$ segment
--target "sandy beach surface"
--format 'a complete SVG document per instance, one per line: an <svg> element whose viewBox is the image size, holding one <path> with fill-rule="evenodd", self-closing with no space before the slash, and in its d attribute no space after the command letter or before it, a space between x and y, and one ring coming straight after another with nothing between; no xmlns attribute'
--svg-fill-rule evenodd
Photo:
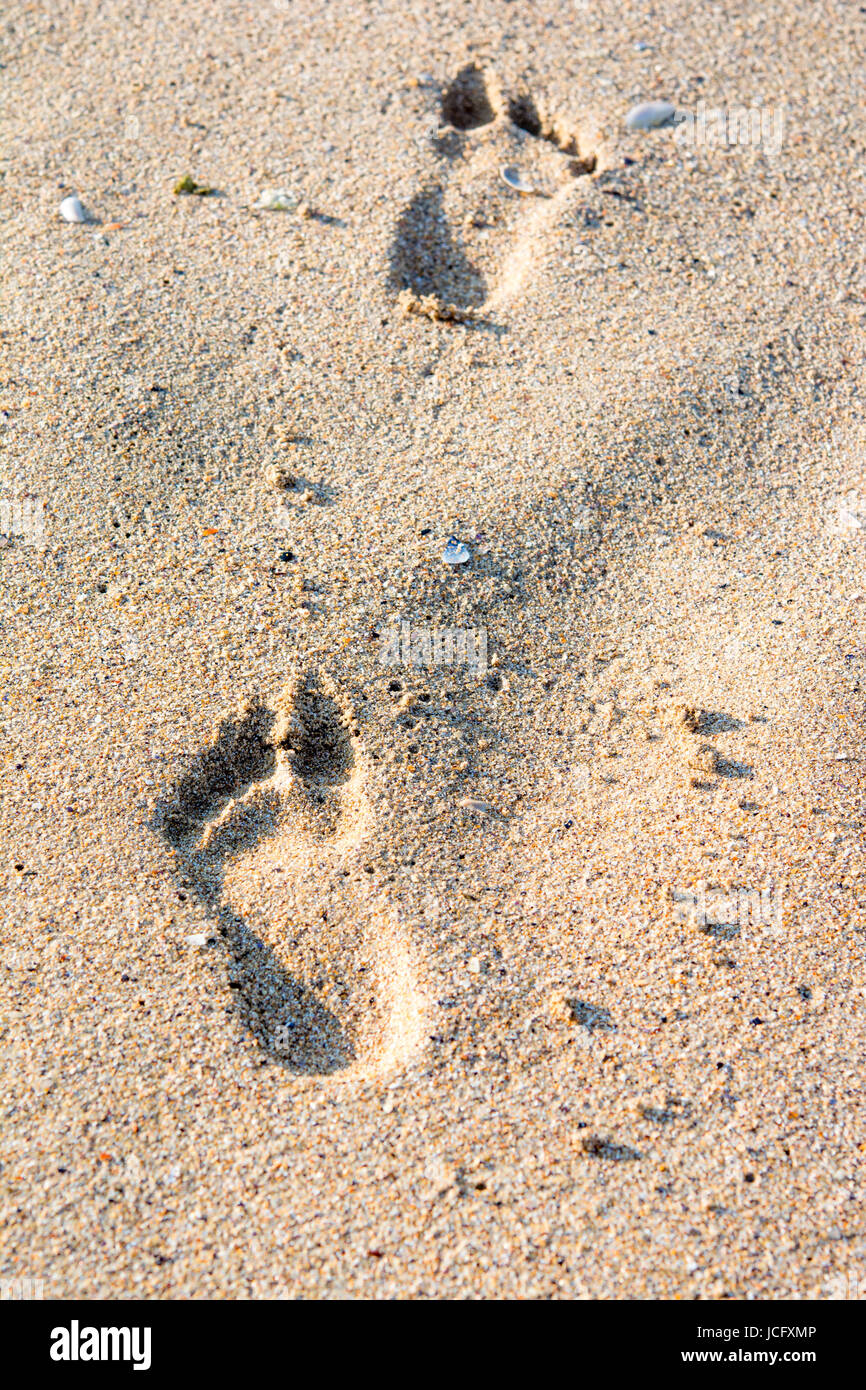
<svg viewBox="0 0 866 1390"><path fill-rule="evenodd" d="M866 551L864 7L853 4L524 3L520 0L18 3L2 17L1 643L0 1277L43 1279L47 1298L787 1298L866 1297L864 1052ZM626 113L648 101L669 101L677 117L654 129L627 129ZM87 220L67 223L58 209L78 197ZM462 564L442 559L450 536L469 553Z"/></svg>

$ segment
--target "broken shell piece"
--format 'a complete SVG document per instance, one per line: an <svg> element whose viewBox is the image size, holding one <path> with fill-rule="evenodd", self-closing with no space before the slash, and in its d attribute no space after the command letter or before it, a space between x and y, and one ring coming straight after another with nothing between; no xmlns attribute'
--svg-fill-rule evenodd
<svg viewBox="0 0 866 1390"><path fill-rule="evenodd" d="M494 810L493 806L482 800L470 797L465 797L460 800L460 805L468 810L481 814L491 814Z"/></svg>
<svg viewBox="0 0 866 1390"><path fill-rule="evenodd" d="M276 211L294 211L298 205L298 198L288 190L268 188L261 193L257 206L262 209Z"/></svg>
<svg viewBox="0 0 866 1390"><path fill-rule="evenodd" d="M60 216L68 223L84 223L89 219L81 202L77 196L72 195L64 199L61 203L59 209Z"/></svg>
<svg viewBox="0 0 866 1390"><path fill-rule="evenodd" d="M630 130L646 130L672 124L676 113L673 105L665 101L653 101L640 104L632 108L626 116L625 121L626 128Z"/></svg>
<svg viewBox="0 0 866 1390"><path fill-rule="evenodd" d="M501 176L507 185L515 191L524 195L538 194L539 190L525 180L518 169L514 166L504 166L501 170Z"/></svg>
<svg viewBox="0 0 866 1390"><path fill-rule="evenodd" d="M452 536L448 541L442 555L443 562L450 565L459 565L468 562L471 557L471 552L465 544Z"/></svg>

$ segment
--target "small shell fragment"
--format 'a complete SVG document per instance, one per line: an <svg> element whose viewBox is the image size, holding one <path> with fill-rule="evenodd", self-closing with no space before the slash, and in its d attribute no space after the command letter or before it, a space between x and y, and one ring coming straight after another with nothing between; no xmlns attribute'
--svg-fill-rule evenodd
<svg viewBox="0 0 866 1390"><path fill-rule="evenodd" d="M257 206L261 209L275 211L294 211L298 206L298 198L288 190L268 188L261 193Z"/></svg>
<svg viewBox="0 0 866 1390"><path fill-rule="evenodd" d="M471 557L471 553L468 547L452 535L448 540L442 555L443 562L450 565L459 565L467 563Z"/></svg>
<svg viewBox="0 0 866 1390"><path fill-rule="evenodd" d="M490 814L494 812L493 806L482 800L470 797L465 797L461 799L459 804L468 810L481 814Z"/></svg>
<svg viewBox="0 0 866 1390"><path fill-rule="evenodd" d="M630 130L647 130L671 124L676 113L675 108L671 103L664 101L653 101L640 104L632 108L625 117L626 128Z"/></svg>
<svg viewBox="0 0 866 1390"><path fill-rule="evenodd" d="M77 196L73 195L64 199L61 203L59 209L60 216L68 223L85 223L88 219L87 214L81 202Z"/></svg>
<svg viewBox="0 0 866 1390"><path fill-rule="evenodd" d="M501 170L501 176L506 184L515 191L524 195L531 195L539 192L534 186L527 182L515 166L504 166Z"/></svg>

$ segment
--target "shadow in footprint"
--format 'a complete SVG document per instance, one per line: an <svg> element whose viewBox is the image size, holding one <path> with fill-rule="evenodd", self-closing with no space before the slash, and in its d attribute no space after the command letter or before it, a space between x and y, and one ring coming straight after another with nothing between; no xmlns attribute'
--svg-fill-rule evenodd
<svg viewBox="0 0 866 1390"><path fill-rule="evenodd" d="M744 721L720 711L714 711L700 710L696 731L707 734L716 734L724 732L737 731L744 727Z"/></svg>
<svg viewBox="0 0 866 1390"><path fill-rule="evenodd" d="M432 185L418 193L410 202L399 219L391 246L389 284L397 292L408 289L418 296L435 295L439 300L467 308L482 305L488 296L485 276L468 259L459 243L454 238L442 205L443 193L441 186Z"/></svg>
<svg viewBox="0 0 866 1390"><path fill-rule="evenodd" d="M507 112L509 120L516 126L534 137L538 138L542 137L542 123L534 99L527 93L520 93L509 98L507 105Z"/></svg>
<svg viewBox="0 0 866 1390"><path fill-rule="evenodd" d="M589 1135L582 1139L580 1147L585 1155L611 1161L632 1161L641 1159L641 1154L631 1147L597 1135Z"/></svg>
<svg viewBox="0 0 866 1390"><path fill-rule="evenodd" d="M733 779L738 778L753 779L755 775L754 768L747 764L719 756L715 770L718 776Z"/></svg>
<svg viewBox="0 0 866 1390"><path fill-rule="evenodd" d="M491 123L495 118L495 112L490 99L482 70L475 63L464 66L443 93L441 110L443 122L459 130L469 130Z"/></svg>
<svg viewBox="0 0 866 1390"><path fill-rule="evenodd" d="M608 1008L596 1006L581 1000L574 998L569 1001L574 1022L578 1023L591 1032L595 1030L610 1032L618 1031Z"/></svg>
<svg viewBox="0 0 866 1390"><path fill-rule="evenodd" d="M702 933L718 941L730 941L741 935L740 925L735 922L730 923L718 922L709 922L701 928Z"/></svg>
<svg viewBox="0 0 866 1390"><path fill-rule="evenodd" d="M692 1113L692 1106L678 1097L668 1097L663 1107L641 1106L640 1113L646 1119L661 1125L667 1125L676 1121L690 1118Z"/></svg>
<svg viewBox="0 0 866 1390"><path fill-rule="evenodd" d="M559 119L542 115L532 95L527 90L510 95L506 105L507 116L513 125L537 139L542 139L554 145L563 153L576 156L580 154L577 133ZM591 155L581 160L572 161L577 167L571 169L572 173L590 173L596 168L596 157Z"/></svg>
<svg viewBox="0 0 866 1390"><path fill-rule="evenodd" d="M349 737L343 725L342 713L333 697L321 690L314 677L307 677L295 691L294 708L299 724L295 735L290 731L288 736L293 770L312 800L322 800L326 791L347 782L356 764Z"/></svg>
<svg viewBox="0 0 866 1390"><path fill-rule="evenodd" d="M226 865L231 857L252 848L278 828L281 807L279 793L266 784L276 768L275 715L255 703L219 726L214 744L204 751L156 809L153 825L175 851L187 882L216 921L229 955L229 985L242 1025L252 1033L262 1051L272 1060L295 1072L322 1075L347 1068L355 1059L354 1050L333 1013L281 965L275 953L223 899ZM295 723L295 771L312 799L324 798L324 787L349 776L351 748L330 701L309 685L297 705L310 723ZM285 741L293 737L291 725Z"/></svg>

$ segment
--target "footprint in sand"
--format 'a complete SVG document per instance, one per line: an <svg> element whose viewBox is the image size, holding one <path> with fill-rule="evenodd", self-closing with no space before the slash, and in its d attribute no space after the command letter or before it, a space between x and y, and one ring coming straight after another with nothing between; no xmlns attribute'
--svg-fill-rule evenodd
<svg viewBox="0 0 866 1390"><path fill-rule="evenodd" d="M389 284L405 310L443 319L479 318L518 292L532 268L537 237L556 219L564 195L573 187L575 177L593 172L597 157L582 151L574 126L545 112L528 90L505 91L494 76L469 63L442 92L440 114L442 125L433 140L434 152L449 171L427 181L402 212L393 237L390 256ZM515 166L539 194L527 197L510 190L500 175L502 167Z"/></svg>
<svg viewBox="0 0 866 1390"><path fill-rule="evenodd" d="M248 700L218 728L213 743L200 754L159 805L157 827L176 853L180 872L216 920L229 957L229 988L242 1021L265 1053L295 1072L325 1074L343 1071L377 1073L405 1063L422 1035L422 1009L407 947L393 907L376 890L363 854L373 826L364 786L365 764L351 707L326 677L309 673L292 679L271 710L257 699Z"/></svg>

